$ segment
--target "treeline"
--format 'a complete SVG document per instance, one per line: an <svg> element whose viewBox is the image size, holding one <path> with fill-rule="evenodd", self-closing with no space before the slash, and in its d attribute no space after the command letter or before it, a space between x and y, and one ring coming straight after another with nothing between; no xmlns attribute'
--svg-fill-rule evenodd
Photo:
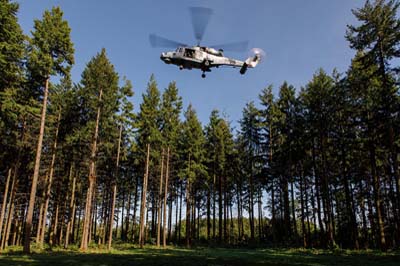
<svg viewBox="0 0 400 266"><path fill-rule="evenodd" d="M17 19L18 4L8 0L0 0L0 173L1 187L0 244L1 250L10 245L24 245L24 252L30 252L30 243L35 241L38 247L78 245L83 252L90 244L111 246L113 240L140 244L153 243L158 246L170 244L191 246L196 244L297 246L331 248L397 248L400 243L400 175L399 171L400 121L399 69L395 64L400 56L400 21L397 14L399 1L367 1L363 7L352 12L359 21L359 26L349 26L345 36L356 53L347 72L328 74L321 69L317 71L308 84L298 90L285 82L274 97L272 85L261 91L257 103L251 102L245 106L238 130L233 129L229 121L216 110L212 111L208 124L202 126L191 104L185 110L174 81L161 92L153 75L136 113L130 100L133 95L131 82L119 76L103 49L87 63L78 84L71 81L70 71L74 61L74 49L70 37L70 29L59 7L44 12L42 19L35 21L31 36L24 36Z"/></svg>

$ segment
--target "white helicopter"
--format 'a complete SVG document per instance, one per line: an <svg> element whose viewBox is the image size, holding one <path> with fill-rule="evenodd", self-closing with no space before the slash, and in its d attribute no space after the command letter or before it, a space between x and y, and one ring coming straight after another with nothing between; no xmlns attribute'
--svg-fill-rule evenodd
<svg viewBox="0 0 400 266"><path fill-rule="evenodd" d="M255 68L265 54L261 48L255 48L251 49L251 56L244 61L234 59L223 56L223 51L234 51L238 52L246 50L248 45L248 41L211 46L212 47L199 46L212 13L212 9L201 7L191 7L190 10L191 11L192 23L197 42L197 46L189 46L183 43L178 42L153 34L149 35L150 43L153 47L164 47L175 48L177 50L161 53L160 59L167 64L173 64L179 66L180 69L193 69L193 68L202 70L202 78L206 77L205 72L211 72L212 67L228 66L233 67L240 67L240 73L245 74L248 68Z"/></svg>

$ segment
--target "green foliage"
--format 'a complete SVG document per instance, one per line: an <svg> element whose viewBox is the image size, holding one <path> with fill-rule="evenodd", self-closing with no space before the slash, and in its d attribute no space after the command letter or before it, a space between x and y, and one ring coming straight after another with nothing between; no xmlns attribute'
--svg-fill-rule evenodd
<svg viewBox="0 0 400 266"><path fill-rule="evenodd" d="M185 120L182 126L182 131L180 141L180 148L181 160L183 163L181 170L180 176L190 179L192 182L195 180L205 176L205 168L204 164L205 158L204 159L205 153L204 147L205 141L204 134L196 113L192 106L193 105L189 105L185 113L184 112Z"/></svg>
<svg viewBox="0 0 400 266"><path fill-rule="evenodd" d="M24 43L25 37L22 32L20 25L18 23L17 15L19 4L8 0L2 0L0 3L0 94L7 88L17 88L21 83L21 79L23 76L22 61L25 51L25 45Z"/></svg>
<svg viewBox="0 0 400 266"><path fill-rule="evenodd" d="M59 7L53 7L51 11L45 11L42 20L34 20L34 29L30 43L28 67L29 67L32 77L44 80L48 78L49 76L58 74L63 76L68 75L72 64L74 64L74 50L73 45L70 39L70 29L67 21L63 20L63 13Z"/></svg>

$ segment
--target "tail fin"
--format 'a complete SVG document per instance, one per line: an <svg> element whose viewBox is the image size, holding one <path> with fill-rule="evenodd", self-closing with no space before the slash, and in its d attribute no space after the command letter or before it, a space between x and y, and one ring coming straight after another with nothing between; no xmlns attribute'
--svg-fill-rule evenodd
<svg viewBox="0 0 400 266"><path fill-rule="evenodd" d="M248 67L252 68L256 67L261 60L261 56L260 54L256 54L253 56L248 58L245 62L248 66Z"/></svg>
<svg viewBox="0 0 400 266"><path fill-rule="evenodd" d="M261 60L265 55L265 53L262 49L258 48L254 48L250 51L253 55L246 59L241 69L240 68L240 73L244 75L247 70L247 68L255 68Z"/></svg>

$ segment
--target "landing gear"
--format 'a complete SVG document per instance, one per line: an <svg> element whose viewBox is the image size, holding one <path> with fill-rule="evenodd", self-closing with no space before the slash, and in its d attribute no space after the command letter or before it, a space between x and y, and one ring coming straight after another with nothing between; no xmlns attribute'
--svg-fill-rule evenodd
<svg viewBox="0 0 400 266"><path fill-rule="evenodd" d="M206 74L204 73L202 73L202 78L205 78L206 76Z"/></svg>
<svg viewBox="0 0 400 266"><path fill-rule="evenodd" d="M183 70L184 67L182 66L184 65L180 65L179 68L181 70Z"/></svg>

